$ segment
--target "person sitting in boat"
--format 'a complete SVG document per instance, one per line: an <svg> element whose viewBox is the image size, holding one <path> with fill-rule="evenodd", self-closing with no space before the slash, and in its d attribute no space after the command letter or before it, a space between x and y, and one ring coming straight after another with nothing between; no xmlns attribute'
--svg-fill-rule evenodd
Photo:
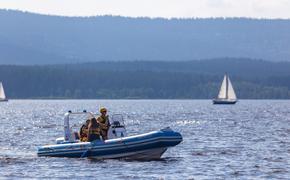
<svg viewBox="0 0 290 180"><path fill-rule="evenodd" d="M96 140L100 140L101 139L100 136L100 126L96 119L97 118L92 118L90 121L88 128L88 141L91 142Z"/></svg>
<svg viewBox="0 0 290 180"><path fill-rule="evenodd" d="M98 123L99 123L101 131L101 135L103 139L103 140L107 140L108 138L108 132L110 124L108 115L106 115L107 111L107 109L103 107L100 110L101 115L97 118Z"/></svg>
<svg viewBox="0 0 290 180"><path fill-rule="evenodd" d="M85 123L81 126L80 131L80 141L84 142L88 141L88 128L90 121L90 119L87 119Z"/></svg>

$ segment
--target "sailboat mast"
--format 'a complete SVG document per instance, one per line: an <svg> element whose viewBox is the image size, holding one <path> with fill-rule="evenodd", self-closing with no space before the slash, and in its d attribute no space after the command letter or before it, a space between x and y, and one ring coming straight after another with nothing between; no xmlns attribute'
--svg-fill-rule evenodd
<svg viewBox="0 0 290 180"><path fill-rule="evenodd" d="M228 99L228 76L226 74L226 99Z"/></svg>

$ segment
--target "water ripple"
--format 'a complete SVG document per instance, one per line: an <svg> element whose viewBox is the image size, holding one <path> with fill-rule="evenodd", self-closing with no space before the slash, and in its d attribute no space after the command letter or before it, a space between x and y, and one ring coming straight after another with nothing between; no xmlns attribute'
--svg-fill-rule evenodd
<svg viewBox="0 0 290 180"><path fill-rule="evenodd" d="M0 129L2 136L0 136L0 179L10 178L15 179L22 178L53 179L60 178L97 179L110 179L114 178L123 179L290 179L290 101L247 101L242 100L233 106L213 106L209 100L12 100L7 103L0 103L0 117L1 125ZM169 126L182 133L184 140L181 144L168 150L160 160L148 161L106 160L101 161L92 159L50 158L36 156L36 148L41 145L54 142L55 139L63 135L63 113L69 110L76 111L86 110L96 112L99 106L104 106L109 109L109 113L123 114L129 134L139 134ZM73 123L77 128L83 121L76 119Z"/></svg>

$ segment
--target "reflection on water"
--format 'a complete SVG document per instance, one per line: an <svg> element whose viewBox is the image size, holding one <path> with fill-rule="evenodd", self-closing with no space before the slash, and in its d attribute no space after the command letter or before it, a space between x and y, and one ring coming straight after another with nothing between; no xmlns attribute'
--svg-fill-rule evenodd
<svg viewBox="0 0 290 180"><path fill-rule="evenodd" d="M288 179L290 174L290 101L239 101L235 106L212 105L210 100L12 100L7 103L0 103L1 134L0 139L0 179L5 177L18 178L94 178L113 179L111 178L128 179L224 179L283 178ZM166 152L161 160L150 161L104 160L36 157L36 146L53 143L55 139L63 135L63 115L67 110L78 111L86 110L96 112L99 106L104 106L108 108L110 113L123 114L127 130L131 134L143 133L169 126L182 133L184 139L182 143ZM81 123L78 119L75 124Z"/></svg>

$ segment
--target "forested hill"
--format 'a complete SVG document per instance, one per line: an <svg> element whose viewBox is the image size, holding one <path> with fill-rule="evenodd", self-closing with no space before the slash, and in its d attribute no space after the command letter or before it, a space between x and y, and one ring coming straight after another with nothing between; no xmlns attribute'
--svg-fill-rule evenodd
<svg viewBox="0 0 290 180"><path fill-rule="evenodd" d="M0 64L49 64L79 62L145 60L179 61L223 57L245 57L257 59L262 59L274 61L290 61L290 20L271 20L238 18L198 19L164 19L132 18L108 16L86 17L63 17L42 15L15 11L0 10Z"/></svg>
<svg viewBox="0 0 290 180"><path fill-rule="evenodd" d="M211 60L176 62L148 61L104 62L63 65L22 66L14 65L0 65L0 81L3 81L7 96L10 98L115 98L155 98L168 99L172 98L201 99L213 98L217 95L224 73L227 72L230 76L238 97L243 98L290 99L290 62L283 62L277 63L258 60L242 59L213 59Z"/></svg>

